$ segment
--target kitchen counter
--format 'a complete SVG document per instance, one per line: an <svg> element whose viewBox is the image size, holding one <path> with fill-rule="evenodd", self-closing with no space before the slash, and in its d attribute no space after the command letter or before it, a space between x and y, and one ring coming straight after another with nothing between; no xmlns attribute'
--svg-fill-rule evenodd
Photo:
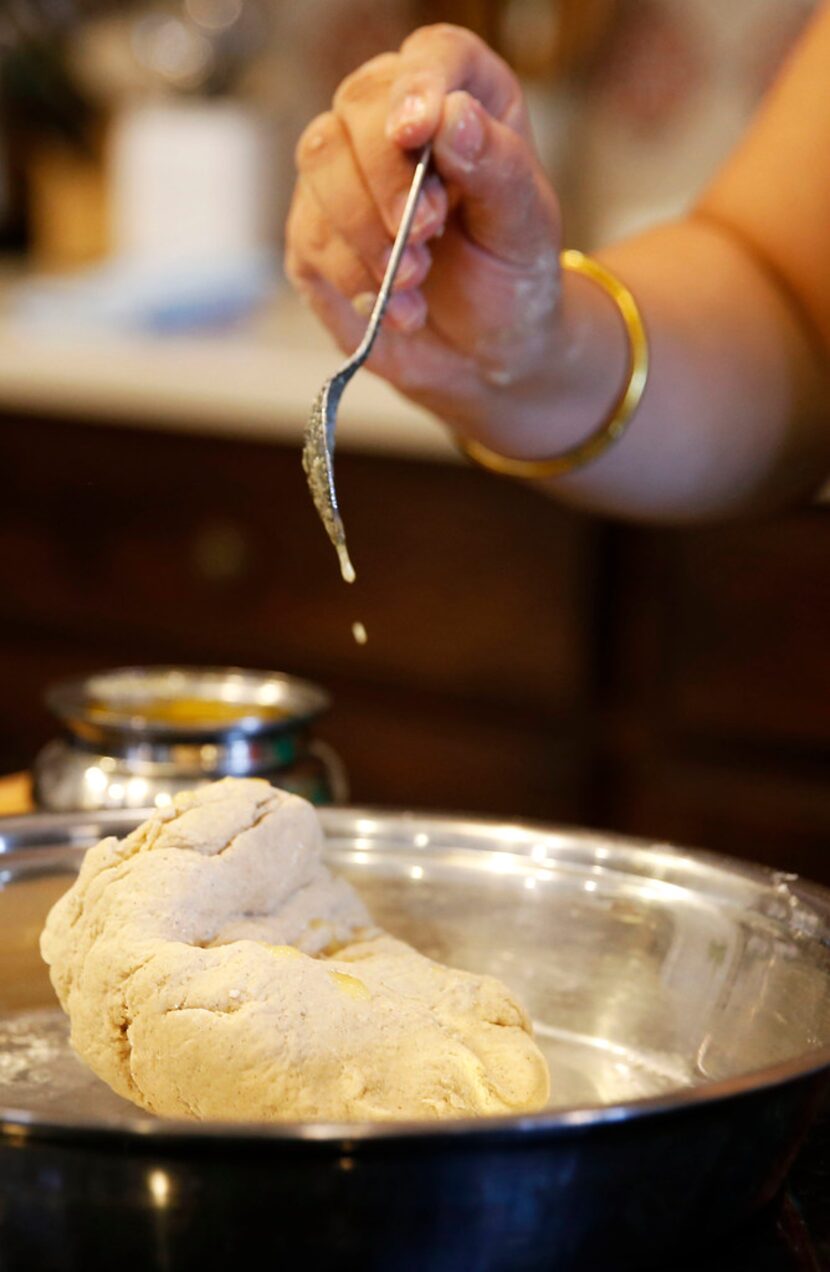
<svg viewBox="0 0 830 1272"><path fill-rule="evenodd" d="M285 286L270 305L240 329L219 334L162 336L111 334L90 331L55 334L24 326L6 314L0 321L0 412L66 416L109 425L123 424L260 440L299 441L313 400L324 379L338 367L342 356L314 317ZM343 397L338 444L344 450L453 461L458 453L439 424L431 416L408 403L384 383L367 373L357 376Z"/></svg>
<svg viewBox="0 0 830 1272"><path fill-rule="evenodd" d="M270 304L239 329L213 334L165 336L110 334L90 331L57 335L24 326L0 312L0 413L67 417L93 423L168 430L290 444L299 443L317 390L342 361L340 352L311 312L284 283ZM342 451L458 463L461 456L444 428L427 412L410 403L369 372L357 375L344 395L338 417L338 446ZM817 501L830 502L830 481Z"/></svg>

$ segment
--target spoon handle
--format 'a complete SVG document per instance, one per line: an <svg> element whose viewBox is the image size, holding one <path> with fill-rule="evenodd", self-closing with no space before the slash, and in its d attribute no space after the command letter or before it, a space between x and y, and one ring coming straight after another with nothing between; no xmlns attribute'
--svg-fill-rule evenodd
<svg viewBox="0 0 830 1272"><path fill-rule="evenodd" d="M349 367L359 367L368 357L380 326L392 289L402 255L406 247L411 225L430 162L432 146L429 142L422 150L416 165L407 199L396 235L388 264L362 341L349 360Z"/></svg>

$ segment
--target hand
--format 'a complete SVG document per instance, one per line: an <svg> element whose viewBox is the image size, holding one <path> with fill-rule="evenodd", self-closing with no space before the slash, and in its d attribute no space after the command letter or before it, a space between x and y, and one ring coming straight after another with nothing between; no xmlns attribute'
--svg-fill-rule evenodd
<svg viewBox="0 0 830 1272"><path fill-rule="evenodd" d="M434 171L427 181L384 324L368 365L397 388L463 431L495 443L505 428L505 391L525 393L550 365L558 307L560 223L557 201L536 157L519 83L504 62L471 32L442 24L415 31L397 52L378 56L348 77L338 89L331 110L312 121L297 147L298 180L288 221L286 263L288 275L345 351L352 351L364 332L366 316L381 280L412 176L413 154L432 139Z"/></svg>

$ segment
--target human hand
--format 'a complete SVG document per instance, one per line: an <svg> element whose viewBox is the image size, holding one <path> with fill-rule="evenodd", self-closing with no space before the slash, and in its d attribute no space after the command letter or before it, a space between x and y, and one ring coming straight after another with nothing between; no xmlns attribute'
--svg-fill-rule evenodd
<svg viewBox="0 0 830 1272"><path fill-rule="evenodd" d="M477 37L462 28L440 25L416 30L397 52L378 56L348 77L338 89L331 110L312 121L297 147L298 178L288 222L286 264L289 276L344 350L351 351L362 337L367 315L382 278L412 176L413 153L432 140L434 169L427 181L382 330L367 365L403 392L463 431L493 442L504 429L504 391L527 391L550 363L559 292L560 219L557 202L535 153L520 85L508 67Z"/></svg>

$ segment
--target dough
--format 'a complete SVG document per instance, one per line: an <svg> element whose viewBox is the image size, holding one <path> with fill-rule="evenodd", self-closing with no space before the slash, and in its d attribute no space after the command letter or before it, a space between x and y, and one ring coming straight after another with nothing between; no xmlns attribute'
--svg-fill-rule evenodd
<svg viewBox="0 0 830 1272"><path fill-rule="evenodd" d="M438 1118L539 1109L547 1100L550 1080L526 1015L507 989L495 979L446 968L376 928L356 892L322 865L322 833L312 806L259 780L228 779L181 795L123 840L107 838L87 852L76 882L49 912L40 946L59 999L70 1020L74 1049L115 1091L156 1114L185 1118L258 1121Z"/></svg>

